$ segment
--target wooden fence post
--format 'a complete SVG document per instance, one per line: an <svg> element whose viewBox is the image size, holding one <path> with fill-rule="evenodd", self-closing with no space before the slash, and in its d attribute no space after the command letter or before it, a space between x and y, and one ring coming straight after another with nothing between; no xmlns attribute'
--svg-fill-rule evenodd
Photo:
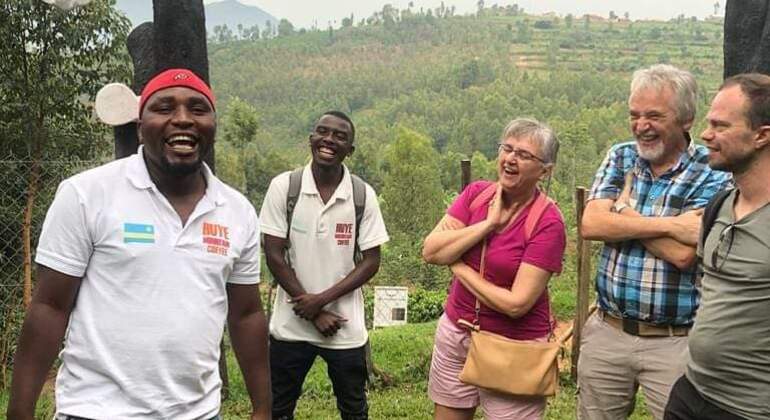
<svg viewBox="0 0 770 420"><path fill-rule="evenodd" d="M578 233L577 238L577 299L576 316L574 323L572 342L571 363L571 376L573 380L577 381L577 366L580 350L580 344L583 326L588 316L589 310L589 289L591 273L591 256L590 241L582 239L581 225L583 213L585 205L586 191L585 187L577 187L575 193L575 200L577 229Z"/></svg>
<svg viewBox="0 0 770 420"><path fill-rule="evenodd" d="M461 180L460 193L465 189L470 182L471 176L471 161L468 159L462 159L460 163L461 167Z"/></svg>

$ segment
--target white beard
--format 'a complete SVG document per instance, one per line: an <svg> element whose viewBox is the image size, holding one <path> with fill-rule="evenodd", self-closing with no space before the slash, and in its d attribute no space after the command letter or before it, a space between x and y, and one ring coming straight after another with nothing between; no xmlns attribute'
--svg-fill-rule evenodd
<svg viewBox="0 0 770 420"><path fill-rule="evenodd" d="M637 141L637 151L640 157L650 162L656 162L662 159L665 153L665 146L663 142L659 141L653 148L645 147L641 147Z"/></svg>

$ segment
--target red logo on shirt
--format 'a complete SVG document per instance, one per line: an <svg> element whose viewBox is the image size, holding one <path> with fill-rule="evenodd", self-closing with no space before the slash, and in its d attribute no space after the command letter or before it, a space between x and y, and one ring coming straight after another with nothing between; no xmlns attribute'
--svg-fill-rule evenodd
<svg viewBox="0 0 770 420"><path fill-rule="evenodd" d="M206 247L207 252L219 255L227 256L230 245L229 240L229 229L228 227L216 224L204 222L202 229L202 238L203 243Z"/></svg>
<svg viewBox="0 0 770 420"><path fill-rule="evenodd" d="M351 238L352 240L353 225L349 223L337 223L335 231L335 237L338 246L348 246L350 243Z"/></svg>

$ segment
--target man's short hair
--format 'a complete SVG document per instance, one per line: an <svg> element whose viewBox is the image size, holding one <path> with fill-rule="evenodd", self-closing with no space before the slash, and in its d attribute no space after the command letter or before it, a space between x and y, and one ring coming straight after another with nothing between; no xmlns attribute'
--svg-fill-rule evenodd
<svg viewBox="0 0 770 420"><path fill-rule="evenodd" d="M691 73L667 64L658 64L644 69L640 69L634 72L631 83L629 98L641 90L651 88L660 90L668 87L673 91L675 102L675 107L678 122L683 123L689 122L694 120L696 111L697 95L697 84L695 78Z"/></svg>
<svg viewBox="0 0 770 420"><path fill-rule="evenodd" d="M749 122L752 129L756 129L761 126L766 125L770 125L770 76L758 73L746 73L733 76L725 80L718 90L721 90L737 85L748 100L748 109L745 110L745 115Z"/></svg>
<svg viewBox="0 0 770 420"><path fill-rule="evenodd" d="M503 141L509 138L528 138L534 140L540 147L543 153L543 158L546 164L555 164L557 157L559 145L557 138L553 130L549 126L534 119L528 118L517 118L509 122L504 130L500 140Z"/></svg>
<svg viewBox="0 0 770 420"><path fill-rule="evenodd" d="M348 115L341 111L335 110L331 110L323 113L319 118L319 121L323 116L330 115L339 118L345 121L350 125L351 131L350 141L352 142L355 138L355 128L354 124Z"/></svg>

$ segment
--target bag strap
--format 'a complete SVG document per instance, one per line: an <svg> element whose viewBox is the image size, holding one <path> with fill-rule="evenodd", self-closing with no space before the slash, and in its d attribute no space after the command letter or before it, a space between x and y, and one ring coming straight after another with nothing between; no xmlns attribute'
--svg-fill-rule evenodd
<svg viewBox="0 0 770 420"><path fill-rule="evenodd" d="M527 217L525 221L524 231L525 241L529 241L542 216L547 208L552 204L555 206L555 202L547 196L544 192L540 191L531 206Z"/></svg>
<svg viewBox="0 0 770 420"><path fill-rule="evenodd" d="M734 189L726 189L719 192L713 196L706 206L702 218L702 227L699 242L701 247L703 247L706 239L712 227L725 200Z"/></svg>
<svg viewBox="0 0 770 420"><path fill-rule="evenodd" d="M354 262L357 264L363 257L360 249L358 243L360 228L364 213L366 202L366 184L361 178L356 175L351 173L352 188L355 213L355 227L354 250Z"/></svg>
<svg viewBox="0 0 770 420"><path fill-rule="evenodd" d="M289 186L286 199L286 210L287 230L287 234L286 238L287 242L287 248L289 247L288 243L290 235L293 214L301 189L304 167L300 167L292 171L289 178Z"/></svg>
<svg viewBox="0 0 770 420"><path fill-rule="evenodd" d="M525 240L529 240L541 217L550 204L555 204L555 202L547 196L544 192L540 191L530 208L528 216L525 222L524 230ZM492 182L479 193L473 199L469 206L471 212L476 210L483 205L489 203L495 195L497 188L497 183Z"/></svg>
<svg viewBox="0 0 770 420"><path fill-rule="evenodd" d="M533 232L546 209L552 204L555 206L555 204L544 192L540 191L531 206L525 222L524 230L525 243L529 241ZM486 236L482 245L482 249L480 267L480 276L484 278L486 267L486 256L488 241ZM477 297L475 300L475 317L472 326L473 329L477 331L481 330L480 323L480 312L481 304ZM474 203L487 191L491 189L493 193L496 192L496 184L492 183L474 199ZM549 332L549 339L553 337L553 324L551 319L548 320ZM551 306L548 301L549 313ZM473 202L470 207L473 209Z"/></svg>
<svg viewBox="0 0 770 420"><path fill-rule="evenodd" d="M496 192L497 188L497 183L492 182L479 193L473 199L469 206L469 210L472 212L492 200Z"/></svg>
<svg viewBox="0 0 770 420"><path fill-rule="evenodd" d="M351 173L351 177L353 200L355 212L355 230L354 253L354 263L361 262L362 256L358 243L360 227L363 217L366 204L366 183L359 177ZM294 210L296 206L301 189L304 166L291 171L289 179L289 187L287 192L286 203L287 234L286 239L287 249L291 246L289 241Z"/></svg>
<svg viewBox="0 0 770 420"><path fill-rule="evenodd" d="M482 248L480 267L480 274L483 280L485 279L486 254L488 243L486 236L483 243ZM481 306L480 302L477 297L475 300L475 317L473 323L476 331L479 331L481 329L480 324L480 310Z"/></svg>

